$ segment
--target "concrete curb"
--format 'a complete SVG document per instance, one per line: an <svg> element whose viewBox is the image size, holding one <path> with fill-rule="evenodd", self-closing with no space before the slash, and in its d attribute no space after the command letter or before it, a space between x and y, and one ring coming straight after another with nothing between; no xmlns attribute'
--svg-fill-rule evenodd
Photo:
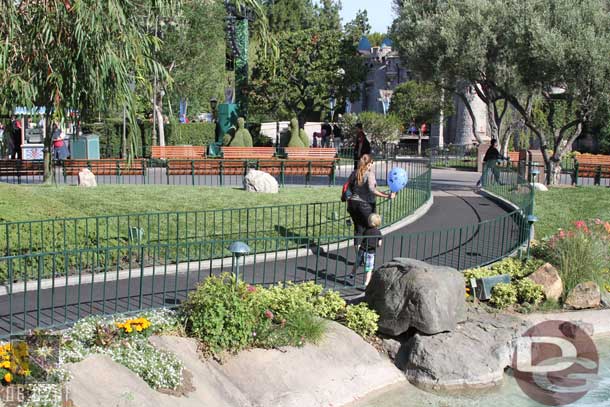
<svg viewBox="0 0 610 407"><path fill-rule="evenodd" d="M193 271L219 269L232 262L232 258L226 257L209 261L197 261L160 266L145 267L142 272L137 268L122 270L117 273L95 274L87 273L67 277L63 276L55 279L49 278L25 282L14 283L10 286L0 286L0 296L22 292L55 288L85 284L107 282L142 277L164 276ZM280 252L262 253L243 257L244 265L253 265L257 259L280 261L292 259L317 253L311 247L294 249ZM402 228L416 221L427 213L433 203L432 193L428 200L412 214L381 230L384 236ZM341 241L324 245L324 251L331 251L343 249L352 245L351 239L347 241Z"/></svg>

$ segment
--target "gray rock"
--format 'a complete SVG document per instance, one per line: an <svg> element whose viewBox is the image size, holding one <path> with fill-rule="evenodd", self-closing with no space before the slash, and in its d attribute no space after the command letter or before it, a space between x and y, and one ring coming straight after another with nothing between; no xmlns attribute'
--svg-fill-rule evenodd
<svg viewBox="0 0 610 407"><path fill-rule="evenodd" d="M425 334L434 334L455 329L457 323L465 320L465 283L462 274L453 268L434 266L417 260L397 258L393 261L382 266L374 273L371 281L366 289L365 301L379 314L380 318L378 323L380 332L393 336L397 336L405 332L412 327Z"/></svg>
<svg viewBox="0 0 610 407"><path fill-rule="evenodd" d="M538 183L534 183L533 185L534 189L538 192L547 192L548 190L548 189L544 184Z"/></svg>
<svg viewBox="0 0 610 407"><path fill-rule="evenodd" d="M87 168L84 168L79 171L78 178L79 182L79 186L84 187L97 187L97 184L95 175Z"/></svg>
<svg viewBox="0 0 610 407"><path fill-rule="evenodd" d="M244 189L249 192L270 193L279 193L279 185L277 181L274 177L267 173L258 170L250 169L245 177L243 181Z"/></svg>
<svg viewBox="0 0 610 407"><path fill-rule="evenodd" d="M393 360L395 359L402 345L403 344L399 341L395 339L391 338L387 339L383 339L382 342L383 349L387 352L389 358Z"/></svg>
<svg viewBox="0 0 610 407"><path fill-rule="evenodd" d="M564 304L568 307L575 309L586 309L599 307L601 303L601 292L599 287L594 281L589 281L587 282L581 283L576 286L569 292Z"/></svg>
<svg viewBox="0 0 610 407"><path fill-rule="evenodd" d="M610 294L607 290L603 289L601 292L601 305L607 308L610 308Z"/></svg>
<svg viewBox="0 0 610 407"><path fill-rule="evenodd" d="M405 372L407 379L416 386L432 390L452 390L493 386L501 382L505 368L510 365L516 340L527 328L529 324L517 318L504 314L490 314L483 310L473 308L468 313L467 321L459 325L454 331L430 336L415 334L408 342L404 343L395 362L398 367Z"/></svg>
<svg viewBox="0 0 610 407"><path fill-rule="evenodd" d="M542 285L544 293L547 299L551 299L557 301L560 299L563 292L563 283L556 268L549 263L546 263L529 276L528 278L538 284Z"/></svg>
<svg viewBox="0 0 610 407"><path fill-rule="evenodd" d="M577 320L579 321L567 321L560 325L559 328L563 334L570 338L576 338L577 328L578 328L585 332L588 336L593 336L595 332L595 328L593 324L585 321Z"/></svg>

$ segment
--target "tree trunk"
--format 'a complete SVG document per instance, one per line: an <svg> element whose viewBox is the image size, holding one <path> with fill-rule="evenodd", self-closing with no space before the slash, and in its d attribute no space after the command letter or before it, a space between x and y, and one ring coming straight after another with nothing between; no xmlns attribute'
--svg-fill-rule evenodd
<svg viewBox="0 0 610 407"><path fill-rule="evenodd" d="M54 177L53 165L52 158L52 127L53 123L50 119L50 115L51 107L47 106L45 109L45 132L43 152L44 171L43 180L43 184L49 184L53 183Z"/></svg>
<svg viewBox="0 0 610 407"><path fill-rule="evenodd" d="M165 146L166 144L165 136L164 131L164 120L162 111L163 101L161 91L159 94L155 95L156 99L155 108L155 113L157 118L158 132L158 146Z"/></svg>

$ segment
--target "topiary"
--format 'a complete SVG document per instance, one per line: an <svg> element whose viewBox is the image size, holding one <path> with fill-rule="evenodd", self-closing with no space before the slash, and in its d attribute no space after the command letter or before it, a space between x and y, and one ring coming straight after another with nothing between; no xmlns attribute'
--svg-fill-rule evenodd
<svg viewBox="0 0 610 407"><path fill-rule="evenodd" d="M245 127L245 119L241 117L237 119L237 130L233 139L230 144L230 146L235 147L252 147L253 143L251 135L249 131Z"/></svg>
<svg viewBox="0 0 610 407"><path fill-rule="evenodd" d="M289 144L288 142L288 147L304 147L303 143L300 137L299 130L298 120L295 118L293 118L290 123L290 130L291 134Z"/></svg>
<svg viewBox="0 0 610 407"><path fill-rule="evenodd" d="M508 283L497 283L492 289L492 296L489 302L497 308L503 309L509 307L517 302L517 290L512 284Z"/></svg>
<svg viewBox="0 0 610 407"><path fill-rule="evenodd" d="M299 129L299 137L304 147L309 147L310 145L310 141L309 137L305 131L304 129Z"/></svg>

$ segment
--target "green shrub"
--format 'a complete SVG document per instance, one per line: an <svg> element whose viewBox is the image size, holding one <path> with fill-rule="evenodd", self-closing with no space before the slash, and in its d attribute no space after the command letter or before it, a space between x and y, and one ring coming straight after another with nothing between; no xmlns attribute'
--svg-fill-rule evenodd
<svg viewBox="0 0 610 407"><path fill-rule="evenodd" d="M319 317L332 320L336 320L345 311L346 303L339 293L335 291L329 290L324 293L324 294L317 296L314 302L314 311Z"/></svg>
<svg viewBox="0 0 610 407"><path fill-rule="evenodd" d="M212 144L215 140L215 123L201 123L177 123L172 129L171 133L167 139L168 145L187 145L202 146Z"/></svg>
<svg viewBox="0 0 610 407"><path fill-rule="evenodd" d="M497 275L506 274L510 275L512 279L520 279L524 277L530 273L530 268L526 267L523 261L517 258L506 258L501 261L493 264L491 268Z"/></svg>
<svg viewBox="0 0 610 407"><path fill-rule="evenodd" d="M497 275L497 272L489 268L485 267L476 267L478 268L468 269L463 272L467 285L471 279L477 279Z"/></svg>
<svg viewBox="0 0 610 407"><path fill-rule="evenodd" d="M544 297L543 286L534 282L527 278L525 278L520 280L514 284L517 291L517 298L520 303L528 303L533 305L537 305L543 301Z"/></svg>
<svg viewBox="0 0 610 407"><path fill-rule="evenodd" d="M237 129L235 135L230 143L230 146L237 147L253 147L253 141L249 131L245 127L245 119L241 117L237 121Z"/></svg>
<svg viewBox="0 0 610 407"><path fill-rule="evenodd" d="M309 137L305 131L304 129L299 129L299 137L304 148L305 147L309 147L310 145L310 141Z"/></svg>
<svg viewBox="0 0 610 407"><path fill-rule="evenodd" d="M187 318L187 332L192 336L200 340L215 354L225 351L236 352L247 347L252 341L255 325L255 316L251 306L245 299L248 294L248 285L241 281L236 281L235 277L225 273L218 277L207 278L195 291L190 294L184 308Z"/></svg>
<svg viewBox="0 0 610 407"><path fill-rule="evenodd" d="M492 290L492 296L489 302L497 308L503 309L509 307L517 302L517 290L512 284L508 283L499 283L494 286Z"/></svg>
<svg viewBox="0 0 610 407"><path fill-rule="evenodd" d="M305 145L304 145L302 139L301 141L298 120L295 118L293 118L290 123L290 139L288 145L288 147L304 147L309 146L309 144Z"/></svg>
<svg viewBox="0 0 610 407"><path fill-rule="evenodd" d="M361 303L357 305L348 305L345 311L345 325L349 328L357 333L364 338L368 338L376 333L378 329L378 323L379 316L375 311L370 309L366 303Z"/></svg>

